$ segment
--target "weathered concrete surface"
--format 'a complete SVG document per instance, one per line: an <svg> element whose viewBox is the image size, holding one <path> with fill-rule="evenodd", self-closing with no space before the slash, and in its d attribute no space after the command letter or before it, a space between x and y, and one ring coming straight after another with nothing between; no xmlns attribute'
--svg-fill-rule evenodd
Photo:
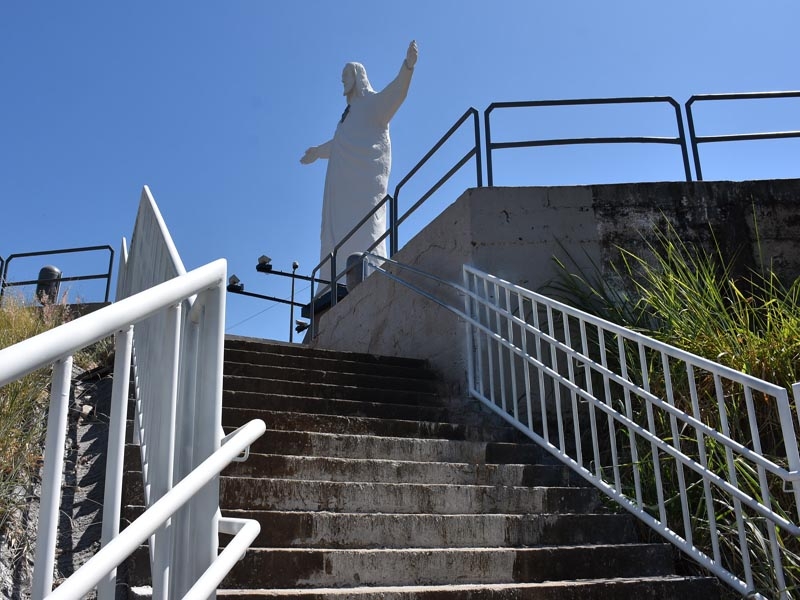
<svg viewBox="0 0 800 600"><path fill-rule="evenodd" d="M461 264L468 264L538 292L559 273L553 257L563 259L591 272L593 262L606 269L620 246L646 257L652 229L669 221L684 241L712 248L716 240L725 255L734 257L739 270L770 263L779 275L790 280L800 275L800 252L796 251L800 237L800 179L741 182L648 183L570 187L486 188L470 189L395 255L397 260L451 281L461 282ZM466 385L464 325L451 313L379 274L373 274L321 318L319 332L312 344L324 348L424 358L443 376L455 396L462 395ZM464 301L445 288L414 275L404 275L413 284L461 307Z"/></svg>

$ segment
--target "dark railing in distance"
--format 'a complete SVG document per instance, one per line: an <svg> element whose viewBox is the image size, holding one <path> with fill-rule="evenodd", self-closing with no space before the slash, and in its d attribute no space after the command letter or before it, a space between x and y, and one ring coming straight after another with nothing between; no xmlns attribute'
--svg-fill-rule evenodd
<svg viewBox="0 0 800 600"><path fill-rule="evenodd" d="M800 131L767 132L710 136L696 136L692 107L695 102L704 101L738 100L759 99L800 98L800 91L778 91L776 92L737 93L693 95L685 104L689 132L695 167L696 181L703 181L698 144L705 143L795 138L800 137Z"/></svg>
<svg viewBox="0 0 800 600"><path fill-rule="evenodd" d="M418 200L401 216L392 219L391 223L392 233L390 237L390 257L398 251L399 241L398 227L433 194L457 172L475 155L476 161L476 181L477 187L482 187L482 173L479 112L471 106L454 124L431 149L396 186L392 202L393 206L392 215L399 215L398 199L401 189L425 164L444 144L471 116L473 120L475 142L472 148Z"/></svg>
<svg viewBox="0 0 800 600"><path fill-rule="evenodd" d="M484 122L486 152L487 184L493 187L492 153L494 149L552 146L559 145L638 143L661 144L672 144L681 146L686 181L692 181L687 146L680 105L672 97L663 96L659 97L641 97L582 99L548 100L492 103L484 112ZM646 103L668 103L674 108L679 135L676 137L635 136L592 137L534 140L510 142L491 142L490 115L495 109L536 107L623 104L643 104Z"/></svg>
<svg viewBox="0 0 800 600"><path fill-rule="evenodd" d="M40 280L13 281L15 282L8 281L8 269L13 259L18 258L26 258L38 256L46 256L75 253L93 252L105 250L109 252L108 270L104 273L66 277L59 277L58 282L84 281L91 280L106 279L106 284L104 302L108 302L112 272L113 268L114 252L113 248L108 245L103 245L99 246L94 246L62 249L33 252L12 254L7 258L2 266L2 276L0 276L0 299L3 296L7 287L13 287L38 284Z"/></svg>

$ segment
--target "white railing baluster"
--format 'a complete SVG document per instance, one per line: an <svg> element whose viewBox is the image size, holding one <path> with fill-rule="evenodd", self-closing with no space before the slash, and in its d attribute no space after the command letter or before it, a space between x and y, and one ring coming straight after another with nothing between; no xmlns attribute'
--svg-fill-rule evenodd
<svg viewBox="0 0 800 600"><path fill-rule="evenodd" d="M48 417L44 463L42 478L42 493L40 501L38 533L35 555L35 565L31 590L32 600L39 600L49 594L52 588L57 531L61 492L62 473L63 467L73 359L71 355L67 357L56 360L53 366L50 401Z"/></svg>
<svg viewBox="0 0 800 600"><path fill-rule="evenodd" d="M791 405L786 390L612 324L469 267L464 266L466 294L481 298L487 320L471 323L471 330L506 348L515 373L518 359L526 377L526 396L530 404L530 368L537 370L543 432L539 435L516 416L497 410L504 417L702 564L740 593L766 598L755 590L750 554L760 555L762 564L771 565L774 584L768 591L774 597L788 598L779 530L790 536L800 536L800 526L774 510L770 477L792 486L792 514L800 515L800 459L797 446L798 418L794 410L800 403L800 383L793 385L794 401ZM756 389L775 410L785 444L786 459L780 464L763 455L754 398ZM726 406L726 386L743 394L750 430L742 442L733 439ZM578 402L587 402L594 464L584 465L581 443ZM650 446L657 507L645 496L638 470L644 466L639 450ZM612 478L605 473L596 409L605 413L608 424L608 449ZM631 470L622 474L616 436L619 427L626 429L631 451ZM717 526L724 504L730 505L736 530L724 550L720 541L727 533ZM718 430L704 421L708 416L701 407L700 378L705 381L703 395L709 395L718 408ZM707 528L708 549L697 548L692 518L699 508L701 525ZM737 463L757 475L758 492L740 487ZM679 497L681 524L674 527L668 520L666 497ZM747 527L760 527L769 541L761 547L748 546ZM679 408L672 378L683 369L687 374ZM709 443L724 451L724 463L712 471ZM577 319L581 337L579 350L572 347L570 318ZM565 443L563 429L569 418L577 440L574 449ZM560 424L558 446L548 436L548 416ZM657 396L651 388L650 368L661 370ZM610 359L606 343L616 336L618 358ZM674 478L662 476L662 456L674 470ZM495 313L503 312L507 320L491 322L488 317L490 304ZM574 399L569 408L560 402L561 388ZM508 297L515 294L521 315L515 317ZM557 318L563 319L563 341L559 340L555 325ZM638 350L638 361L628 361L628 349ZM593 378L602 377L602 390L594 390ZM597 340L586 334L589 323L597 333ZM554 415L547 414L548 397L552 400ZM489 378L498 365L490 364L486 374ZM530 303L533 312L528 319L524 307ZM487 396L476 394L479 399L494 406ZM624 495L630 485L633 491L631 499ZM546 317L543 327L539 320L540 310ZM581 376L576 378L576 365L582 367ZM738 544L739 557L730 556ZM695 505L689 505L690 487ZM745 508L757 516L747 518ZM494 289L494 300L485 290ZM646 426L634 422L646 418ZM666 429L659 438L661 423ZM487 347L489 360L494 350ZM519 326L519 338L512 329ZM658 519L649 513L655 508Z"/></svg>
<svg viewBox="0 0 800 600"><path fill-rule="evenodd" d="M125 433L130 377L125 375L130 373L133 328L129 327L115 334L115 350L114 377L112 387L104 493L101 545L105 547L118 535L121 512L122 489L124 466ZM114 600L116 590L116 568L98 584L98 600Z"/></svg>

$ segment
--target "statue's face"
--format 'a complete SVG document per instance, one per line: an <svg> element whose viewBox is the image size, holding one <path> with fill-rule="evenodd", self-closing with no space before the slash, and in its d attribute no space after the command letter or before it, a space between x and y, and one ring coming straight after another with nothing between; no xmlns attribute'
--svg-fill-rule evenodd
<svg viewBox="0 0 800 600"><path fill-rule="evenodd" d="M353 68L349 66L345 66L342 75L343 95L347 95L354 89L355 83L355 74Z"/></svg>

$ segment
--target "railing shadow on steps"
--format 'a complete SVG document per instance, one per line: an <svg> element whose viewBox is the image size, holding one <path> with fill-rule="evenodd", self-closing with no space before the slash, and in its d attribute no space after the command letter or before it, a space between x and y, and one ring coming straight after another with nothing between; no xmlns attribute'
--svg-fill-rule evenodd
<svg viewBox="0 0 800 600"><path fill-rule="evenodd" d="M99 599L115 598L116 568L141 544L150 538L152 598L208 598L260 531L257 521L219 518L219 473L267 429L262 420L254 420L223 438L221 418L226 262L222 259L186 273L148 188L144 189L129 254L123 242L117 300L114 304L0 351L0 385L5 385L37 369L53 366L34 571L31 598L81 598L97 585ZM105 484L101 551L52 591L62 467L74 353L112 334L115 339L115 359ZM140 445L147 508L144 513L119 534L126 419L132 366L135 391L134 441ZM218 556L218 533L236 535Z"/></svg>
<svg viewBox="0 0 800 600"><path fill-rule="evenodd" d="M786 389L696 356L464 265L462 285L449 282L414 267L381 257L367 256L364 268L377 272L450 311L465 323L469 394L516 427L741 595L756 598L792 598L798 575L791 557L799 534L800 460L798 454L796 421L800 383L793 385L794 407ZM756 418L756 402L768 402L780 431L780 457L768 456L762 451L762 425ZM427 279L464 298L464 310L407 281L400 273L405 271ZM741 402L745 416L743 422L735 423L730 403Z"/></svg>

